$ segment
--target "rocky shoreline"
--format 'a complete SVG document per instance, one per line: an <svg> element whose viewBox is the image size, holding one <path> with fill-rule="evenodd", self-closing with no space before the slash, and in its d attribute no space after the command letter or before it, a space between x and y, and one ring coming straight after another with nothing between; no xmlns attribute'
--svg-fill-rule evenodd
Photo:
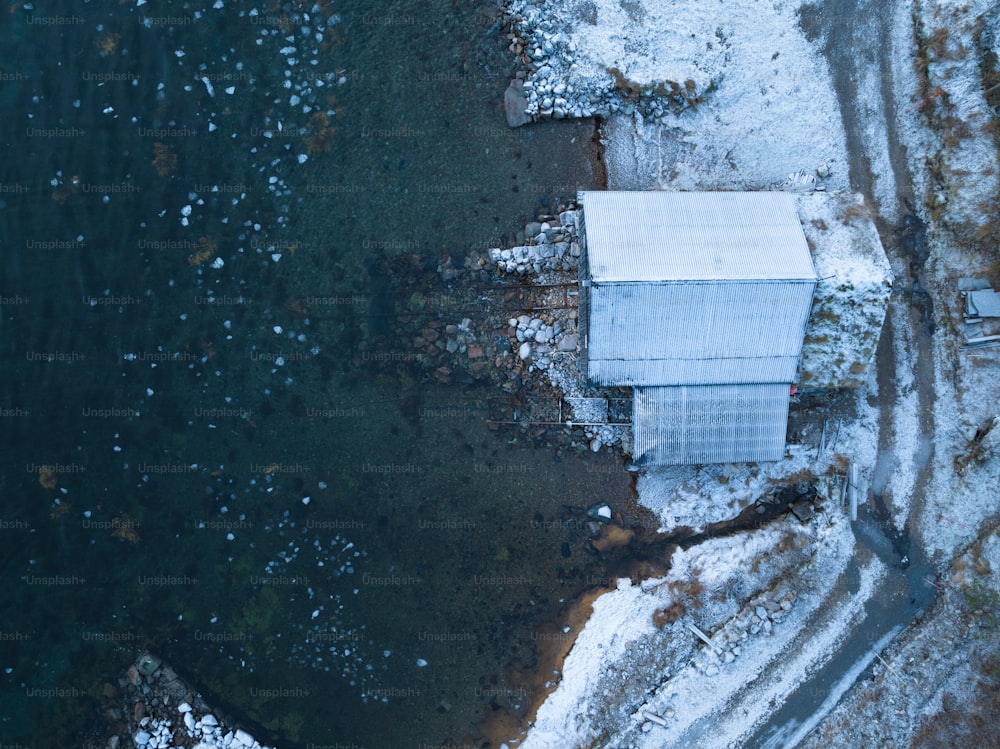
<svg viewBox="0 0 1000 749"><path fill-rule="evenodd" d="M402 379L461 386L482 383L492 389L487 420L492 427L521 426L534 438L557 449L598 450L605 445L630 446L627 391L589 388L578 367L582 337L578 329L579 208L573 200L556 203L553 212L539 214L507 239L505 246L470 252L465 257L408 255L378 260L369 275L379 276L393 297L377 313L388 322L371 317L351 365L358 371L390 373ZM621 395L623 413L616 414L609 407L609 397Z"/></svg>
<svg viewBox="0 0 1000 749"><path fill-rule="evenodd" d="M117 685L106 683L102 691L104 702L102 713L107 725L103 746L107 749L124 749L131 747L144 749L271 749L260 743L249 733L208 705L201 694L177 675L172 668L150 652L143 651L117 681Z"/></svg>
<svg viewBox="0 0 1000 749"><path fill-rule="evenodd" d="M508 321L507 335L512 333L518 346L517 353L520 360L530 362L526 372L544 371L546 380L562 394L562 399L570 408L571 414L561 414L571 429L582 423L583 435L590 449L596 452L604 445L617 445L629 453L631 442L631 430L627 423L613 423L606 389L595 389L588 385L579 365L581 334L579 328L578 290L563 296L564 306L556 303L541 316L523 314ZM558 214L557 221L531 222L525 228L525 235L530 238L526 244L508 249L491 248L489 256L499 272L516 275L543 288L577 284L578 278L581 210L574 204L569 204Z"/></svg>
<svg viewBox="0 0 1000 749"><path fill-rule="evenodd" d="M680 82L668 79L646 83L633 80L615 66L602 70L604 81L581 81L577 67L578 49L566 32L564 19L547 17L541 10L539 0L513 0L506 5L502 20L503 36L520 66L505 94L505 107L509 124L514 127L545 119L586 118L593 117L604 119L615 113L631 114L638 113L648 120L667 124L671 117L700 104L712 87L711 83L700 92L698 82L690 78Z"/></svg>

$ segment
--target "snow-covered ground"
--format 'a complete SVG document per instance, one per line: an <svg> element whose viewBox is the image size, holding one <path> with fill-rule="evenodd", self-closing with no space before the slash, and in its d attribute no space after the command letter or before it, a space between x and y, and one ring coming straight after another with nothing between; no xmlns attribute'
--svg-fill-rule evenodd
<svg viewBox="0 0 1000 749"><path fill-rule="evenodd" d="M509 5L511 13L525 17L519 28L530 49L552 47L554 52L534 60L540 72L528 79L537 88L572 87L569 98L589 102L594 111L619 114L608 122L607 155L609 189L647 189L657 186L673 189L761 189L783 181L796 170L829 172L827 189L848 188L844 133L825 63L798 28L796 3L705 3L698 0L587 0L549 0L532 3L516 0ZM616 87L612 68L647 90L664 81L691 82L703 100L677 117L668 111L658 116L643 104L645 90L632 103Z"/></svg>
<svg viewBox="0 0 1000 749"><path fill-rule="evenodd" d="M867 383L874 368L874 357L893 284L893 274L875 227L861 195L812 191L797 195L798 211L818 279L801 355L799 382L805 387L836 388L861 386Z"/></svg>
<svg viewBox="0 0 1000 749"><path fill-rule="evenodd" d="M930 208L928 271L935 284L936 317L942 334L935 337L935 424L934 485L927 495L927 509L918 520L929 550L944 562L978 536L985 520L997 512L997 493L993 490L1000 467L994 457L996 436L991 431L979 445L971 440L977 429L990 423L996 415L996 385L999 357L996 350L962 350L957 281L963 277L986 277L997 285L991 240L976 240L990 224L1000 221L996 204L1000 166L979 70L981 55L975 48L974 33L981 22L997 13L995 4L981 1L973 3L936 2L923 5L919 17L923 38L940 40L928 49L927 82L923 88L937 94L929 118L932 148L924 200Z"/></svg>
<svg viewBox="0 0 1000 749"><path fill-rule="evenodd" d="M756 532L718 538L674 554L668 576L635 586L622 579L617 590L602 596L594 603L594 612L565 661L559 686L540 709L521 747L553 749L569 746L592 746L599 738L613 746L663 747L699 745L699 728L704 721L715 721L724 705L737 698L749 706L757 699L765 703L803 678L809 665L831 654L844 624L858 615L865 596L855 596L855 605L838 608L827 626L812 632L809 649L791 648L806 621L822 608L833 593L836 578L851 557L853 542L849 526L839 513L832 513L810 526L791 519ZM734 741L754 726L742 713L723 728ZM881 575L878 562L862 572L862 592ZM748 684L768 685L748 701L742 693ZM688 625L694 625L708 635L713 645L704 644ZM711 741L720 742L718 721ZM788 579L794 569L801 570L795 580Z"/></svg>
<svg viewBox="0 0 1000 749"><path fill-rule="evenodd" d="M912 188L914 212L926 222L929 261L924 269L933 310L933 399L929 405L917 379L919 346L912 334L910 288L898 288L888 308L894 334L892 393L879 393L873 366L858 376L859 395L841 427L836 450L807 447L780 463L764 466L679 467L645 470L638 479L639 502L656 512L663 528L694 527L732 518L780 479L842 468L838 455L849 455L862 469L862 482L884 498L895 527L908 528L949 578L931 615L891 645L890 666L876 665L877 685L851 687L851 677L878 656L893 637L883 636L836 688L818 714L778 741L815 746L905 745L929 718L974 693L979 674L971 672L957 634L1000 614L986 605L969 611L970 568L989 591L1000 588L994 569L1000 569L1000 538L974 544L999 511L1000 423L993 429L1000 353L960 349L957 278L993 273L981 239L998 218L995 200L1000 173L974 38L990 3L943 0L919 3L889 1L877 5L885 18L858 26L867 33L884 21L881 60L860 61L852 95L861 148L870 173L872 208L889 227L903 221L899 196ZM509 6L530 64L528 113L537 118L568 116L583 108L607 117L604 127L609 189L769 189L795 179L833 191L849 190L846 134L821 37L808 39L799 27L800 3L706 5L695 0L512 0ZM767 719L804 675L822 665L859 617L886 569L873 557L860 555L860 588L851 596L830 595L854 550L854 538L835 501L811 527L788 521L676 552L668 576L633 586L626 581L594 603L593 614L564 662L557 686L536 712L527 735L510 737L509 746L738 746L753 726ZM746 628L761 601L773 607L791 595L795 605L763 636ZM674 110L654 105L657 83L681 81L692 95ZM893 274L908 277L911 257L896 256ZM880 425L892 438L878 462ZM714 646L702 644L687 623L707 632ZM890 398L888 422L879 425L885 398ZM833 712L806 738L829 709Z"/></svg>
<svg viewBox="0 0 1000 749"><path fill-rule="evenodd" d="M893 24L893 92L898 105L896 129L906 153L918 210L927 220L927 288L934 305L934 432L929 444L911 440L918 432L906 429L895 448L897 465L889 489L898 526L910 511L910 523L939 569L938 598L924 621L906 631L883 655L870 680L860 683L801 746L813 749L830 746L988 746L997 736L988 718L997 714L997 705L985 696L996 691L996 675L989 665L989 653L997 650L997 599L1000 541L995 530L1000 498L995 488L1000 477L999 436L996 432L996 385L1000 360L997 350L963 350L958 278L977 277L998 282L989 242L979 239L998 217L996 207L998 165L997 144L991 130L995 123L984 98L980 66L982 55L975 43L978 28L996 22L996 4L985 2L961 3L938 0L916 4L897 2ZM905 503L915 474L906 456L918 464L930 460L931 468L921 507ZM914 392L895 408L894 425L912 424L920 417ZM914 353L904 338L896 343L897 375L905 386ZM914 36L923 41L923 49L913 49Z"/></svg>
<svg viewBox="0 0 1000 749"><path fill-rule="evenodd" d="M1000 537L995 530L984 537L982 543L958 558L940 581L938 599L928 617L883 651L870 679L860 682L800 746L804 749L825 749L831 746L859 747L878 746L994 746L996 741L996 687L995 654L1000 643L1000 597L997 593L1000 588Z"/></svg>

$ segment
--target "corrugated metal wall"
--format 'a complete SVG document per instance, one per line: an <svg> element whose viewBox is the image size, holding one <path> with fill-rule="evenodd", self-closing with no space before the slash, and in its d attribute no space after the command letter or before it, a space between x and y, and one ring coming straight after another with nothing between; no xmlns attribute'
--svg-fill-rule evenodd
<svg viewBox="0 0 1000 749"><path fill-rule="evenodd" d="M783 458L788 414L789 392L787 384L758 384L750 385L692 386L639 388L635 390L633 417L634 445L633 456L637 465L661 465L775 461Z"/></svg>
<svg viewBox="0 0 1000 749"><path fill-rule="evenodd" d="M580 355L578 361L579 371L584 378L588 377L589 368L590 292L590 282L589 261L587 253L585 217L583 211L578 211L577 220L578 241L581 253L579 258L578 279L580 286L577 327L581 337Z"/></svg>
<svg viewBox="0 0 1000 749"><path fill-rule="evenodd" d="M588 296L587 373L592 382L599 385L691 385L760 382L794 382L815 281L746 281L742 282L688 282L591 284Z"/></svg>

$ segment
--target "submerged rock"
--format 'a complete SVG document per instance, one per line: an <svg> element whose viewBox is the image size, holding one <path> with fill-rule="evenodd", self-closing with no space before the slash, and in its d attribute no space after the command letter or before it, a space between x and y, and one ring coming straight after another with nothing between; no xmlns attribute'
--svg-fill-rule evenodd
<svg viewBox="0 0 1000 749"><path fill-rule="evenodd" d="M531 118L526 112L528 103L523 91L523 83L519 78L511 81L505 93L504 99L505 113L509 127L516 128L522 126L531 122Z"/></svg>

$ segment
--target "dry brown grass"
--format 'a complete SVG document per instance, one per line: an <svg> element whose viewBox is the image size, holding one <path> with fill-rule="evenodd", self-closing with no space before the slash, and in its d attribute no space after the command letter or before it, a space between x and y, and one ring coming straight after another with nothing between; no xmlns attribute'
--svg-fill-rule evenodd
<svg viewBox="0 0 1000 749"><path fill-rule="evenodd" d="M782 478L772 478L769 481L772 486L794 486L801 483L814 483L818 476L811 470L807 468L803 468Z"/></svg>
<svg viewBox="0 0 1000 749"><path fill-rule="evenodd" d="M867 217L869 214L868 208L862 203L852 203L839 211L837 217L843 224L848 225L855 219Z"/></svg>
<svg viewBox="0 0 1000 749"><path fill-rule="evenodd" d="M946 695L942 702L942 710L926 722L914 735L911 745L915 749L937 749L943 747L997 747L1000 734L1000 690L996 679L997 665L996 657L991 655L979 662L979 670L983 675L970 702L960 704L952 695Z"/></svg>
<svg viewBox="0 0 1000 749"><path fill-rule="evenodd" d="M702 606L701 596L704 589L694 570L690 581L672 581L667 585L673 600L670 604L655 611L653 615L653 622L658 628L662 628L677 621L689 611L699 611Z"/></svg>

